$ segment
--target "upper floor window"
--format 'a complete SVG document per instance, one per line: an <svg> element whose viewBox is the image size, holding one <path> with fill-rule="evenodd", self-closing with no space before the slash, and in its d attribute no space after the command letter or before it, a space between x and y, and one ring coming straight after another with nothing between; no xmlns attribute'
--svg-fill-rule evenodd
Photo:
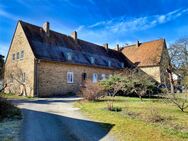
<svg viewBox="0 0 188 141"><path fill-rule="evenodd" d="M111 61L108 61L108 66L111 67Z"/></svg>
<svg viewBox="0 0 188 141"><path fill-rule="evenodd" d="M121 68L124 68L124 63L121 63Z"/></svg>
<svg viewBox="0 0 188 141"><path fill-rule="evenodd" d="M90 60L91 64L94 64L95 60L94 57L90 57Z"/></svg>
<svg viewBox="0 0 188 141"><path fill-rule="evenodd" d="M74 83L74 73L72 72L67 72L67 83Z"/></svg>
<svg viewBox="0 0 188 141"><path fill-rule="evenodd" d="M17 61L20 57L20 53L18 52L17 52L16 57Z"/></svg>
<svg viewBox="0 0 188 141"><path fill-rule="evenodd" d="M24 57L24 51L22 50L20 54L20 59L23 59Z"/></svg>
<svg viewBox="0 0 188 141"><path fill-rule="evenodd" d="M67 53L67 60L70 60L68 61L72 60L72 54L71 53Z"/></svg>
<svg viewBox="0 0 188 141"><path fill-rule="evenodd" d="M95 72L93 75L93 83L96 83L98 79L98 76Z"/></svg>
<svg viewBox="0 0 188 141"><path fill-rule="evenodd" d="M12 61L16 60L15 59L15 54L12 54Z"/></svg>

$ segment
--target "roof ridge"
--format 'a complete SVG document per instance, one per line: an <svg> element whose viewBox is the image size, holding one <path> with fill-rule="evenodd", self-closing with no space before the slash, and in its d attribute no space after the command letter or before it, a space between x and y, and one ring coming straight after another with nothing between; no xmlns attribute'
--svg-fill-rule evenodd
<svg viewBox="0 0 188 141"><path fill-rule="evenodd" d="M140 42L140 44L150 43L153 42L163 40L164 41L166 39L162 38L159 38L161 39L157 39L144 42ZM130 45L125 46L122 48L127 48L133 46L137 45L136 44L132 44Z"/></svg>

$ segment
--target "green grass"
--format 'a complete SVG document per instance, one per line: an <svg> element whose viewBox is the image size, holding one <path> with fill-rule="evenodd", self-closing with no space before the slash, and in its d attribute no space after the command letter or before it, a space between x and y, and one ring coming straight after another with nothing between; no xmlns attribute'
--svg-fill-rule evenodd
<svg viewBox="0 0 188 141"><path fill-rule="evenodd" d="M107 103L113 99L109 97L106 97L97 102L85 102L81 101L75 104L78 108L79 106L83 112L92 119L102 122L108 123L114 125L110 132L112 134L119 140L124 141L183 141L188 140L188 108L185 112L181 112L176 106L169 102L163 99L144 99L141 102L139 98L119 97L115 97L113 104L116 107L121 107L123 111L119 112L107 111Z"/></svg>

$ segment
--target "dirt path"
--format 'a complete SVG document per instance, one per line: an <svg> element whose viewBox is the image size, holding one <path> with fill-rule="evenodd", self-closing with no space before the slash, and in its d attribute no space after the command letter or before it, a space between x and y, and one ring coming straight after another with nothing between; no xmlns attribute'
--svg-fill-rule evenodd
<svg viewBox="0 0 188 141"><path fill-rule="evenodd" d="M92 121L85 117L81 114L78 108L74 108L73 105L78 98L42 98L44 99L32 100L14 100L13 103L17 104L21 108L23 112L24 117L22 131L22 135L21 140L26 141L97 141L101 140L102 141L115 141L108 133L113 126L107 123L102 123ZM102 124L109 128L105 130L99 126Z"/></svg>

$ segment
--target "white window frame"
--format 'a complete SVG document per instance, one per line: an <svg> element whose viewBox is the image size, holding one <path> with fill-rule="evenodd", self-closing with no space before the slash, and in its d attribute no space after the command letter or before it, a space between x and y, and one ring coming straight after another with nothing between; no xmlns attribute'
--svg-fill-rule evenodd
<svg viewBox="0 0 188 141"><path fill-rule="evenodd" d="M107 79L106 78L106 74L101 74L102 81L103 80Z"/></svg>
<svg viewBox="0 0 188 141"><path fill-rule="evenodd" d="M124 68L124 63L122 61L121 66L121 68Z"/></svg>
<svg viewBox="0 0 188 141"><path fill-rule="evenodd" d="M17 52L16 55L16 60L19 60L20 58L20 52Z"/></svg>
<svg viewBox="0 0 188 141"><path fill-rule="evenodd" d="M98 74L97 73L93 73L92 79L93 83L97 83L98 79Z"/></svg>
<svg viewBox="0 0 188 141"><path fill-rule="evenodd" d="M70 71L68 72L67 73L67 83L70 84L74 83L74 73ZM69 78L73 77L72 78L72 79Z"/></svg>
<svg viewBox="0 0 188 141"><path fill-rule="evenodd" d="M72 54L71 53L67 53L67 60L70 61L72 60Z"/></svg>
<svg viewBox="0 0 188 141"><path fill-rule="evenodd" d="M108 61L108 67L111 67L111 61Z"/></svg>
<svg viewBox="0 0 188 141"><path fill-rule="evenodd" d="M95 63L95 58L94 57L90 57L90 61L92 65L93 64Z"/></svg>
<svg viewBox="0 0 188 141"><path fill-rule="evenodd" d="M24 57L24 51L23 49L20 53L20 59L21 61Z"/></svg>

